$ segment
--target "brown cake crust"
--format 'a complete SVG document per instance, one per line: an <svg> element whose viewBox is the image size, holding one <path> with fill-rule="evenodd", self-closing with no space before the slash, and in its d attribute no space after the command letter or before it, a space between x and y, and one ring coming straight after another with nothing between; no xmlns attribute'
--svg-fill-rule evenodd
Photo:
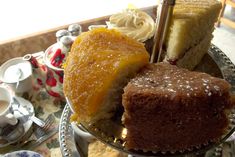
<svg viewBox="0 0 235 157"><path fill-rule="evenodd" d="M131 80L124 90L123 99L124 112L123 119L124 124L127 129L126 146L127 149L136 149L152 151L176 151L185 150L200 146L209 142L217 141L225 132L228 125L227 110L231 109L233 105L231 101L229 92L230 86L225 80L213 77L205 73L193 72L165 63L159 63L157 64L152 64L145 68L138 76Z"/></svg>

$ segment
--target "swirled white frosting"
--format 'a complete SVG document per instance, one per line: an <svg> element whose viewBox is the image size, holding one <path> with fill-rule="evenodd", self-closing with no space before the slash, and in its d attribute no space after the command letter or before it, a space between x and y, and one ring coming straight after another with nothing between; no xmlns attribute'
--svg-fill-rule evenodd
<svg viewBox="0 0 235 157"><path fill-rule="evenodd" d="M112 15L107 23L109 29L115 29L125 34L130 37L135 39L141 42L143 42L150 38L154 35L155 27L155 23L151 16L150 16L146 13L140 10L134 9L127 9L123 11L123 12Z"/></svg>

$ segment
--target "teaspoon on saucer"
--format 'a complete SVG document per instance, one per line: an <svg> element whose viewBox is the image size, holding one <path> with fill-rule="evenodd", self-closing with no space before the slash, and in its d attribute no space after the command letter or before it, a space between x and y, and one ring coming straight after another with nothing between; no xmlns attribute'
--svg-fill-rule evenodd
<svg viewBox="0 0 235 157"><path fill-rule="evenodd" d="M28 114L27 108L26 110L22 105L20 105L19 101L15 98L13 98L15 104L16 104L18 105L14 107L14 110L16 110L20 112L21 114L26 115ZM29 120L31 120L36 124L41 127L44 127L45 126L45 122L42 120L38 118L33 115L28 117L31 119Z"/></svg>
<svg viewBox="0 0 235 157"><path fill-rule="evenodd" d="M17 68L16 75L17 81L16 86L16 90L18 88L20 77L21 79L22 74L22 70L19 68Z"/></svg>

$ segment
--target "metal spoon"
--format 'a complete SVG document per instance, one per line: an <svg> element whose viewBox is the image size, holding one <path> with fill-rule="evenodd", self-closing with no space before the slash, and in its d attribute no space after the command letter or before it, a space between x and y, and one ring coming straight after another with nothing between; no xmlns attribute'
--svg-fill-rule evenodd
<svg viewBox="0 0 235 157"><path fill-rule="evenodd" d="M31 150L35 148L41 144L45 141L50 138L57 133L58 133L59 130L57 126L56 128L54 128L46 132L42 133L41 134L41 135L38 139L34 140L35 139L26 142L22 147L24 148L22 149L27 149Z"/></svg>
<svg viewBox="0 0 235 157"><path fill-rule="evenodd" d="M16 85L16 90L18 88L19 82L20 79L23 73L21 69L19 68L17 68L16 73L17 82Z"/></svg>
<svg viewBox="0 0 235 157"><path fill-rule="evenodd" d="M14 103L18 104L16 105L19 105L14 108L22 114L25 115L29 114L28 113L27 109L26 109L21 105L20 105L19 101L15 98L13 98ZM46 124L44 121L38 118L33 115L32 115L28 117L31 119L29 120L31 120L36 124L41 127L44 127Z"/></svg>

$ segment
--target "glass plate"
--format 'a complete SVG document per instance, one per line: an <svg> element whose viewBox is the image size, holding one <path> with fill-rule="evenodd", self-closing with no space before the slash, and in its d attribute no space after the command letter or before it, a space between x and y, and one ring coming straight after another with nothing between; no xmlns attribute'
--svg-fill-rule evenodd
<svg viewBox="0 0 235 157"><path fill-rule="evenodd" d="M123 146L124 141L121 137L122 131L124 128L121 124L114 120L106 121L108 120L102 121L96 126L87 129L87 131L96 137L96 138L110 146L121 151L125 152L129 154L149 156L157 156L161 157L170 156L174 156L191 155L203 153L210 149L214 148L225 141L235 130L235 112L234 110L231 116L231 121L229 129L227 133L222 137L220 141L216 143L212 143L199 149L195 149L182 152L168 153L157 152L157 153L138 151L130 151L125 149L124 144ZM195 70L198 71L202 71L210 74L216 77L220 77L226 79L232 86L232 93L235 93L235 66L230 60L220 49L213 45L212 45L200 64ZM60 144L62 152L64 156L72 156L75 154L79 157L87 154L87 148L82 148L85 146L79 143L83 141L74 138L74 134L69 121L69 118L72 112L67 104L62 115L60 126ZM114 128L115 129L107 129L106 125L110 128ZM107 130L112 130L110 131L107 132Z"/></svg>

